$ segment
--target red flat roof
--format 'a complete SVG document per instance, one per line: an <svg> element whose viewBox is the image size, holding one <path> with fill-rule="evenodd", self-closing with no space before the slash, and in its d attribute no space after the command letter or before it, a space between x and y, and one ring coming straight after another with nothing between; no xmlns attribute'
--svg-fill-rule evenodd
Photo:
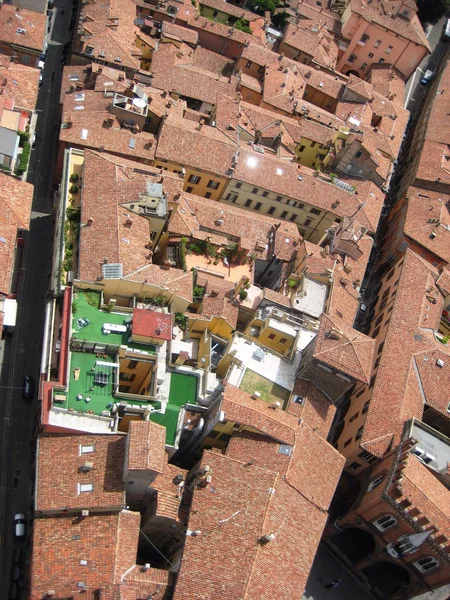
<svg viewBox="0 0 450 600"><path fill-rule="evenodd" d="M151 337L169 341L172 335L172 315L138 308L133 309L133 315L132 334L134 335Z"/></svg>

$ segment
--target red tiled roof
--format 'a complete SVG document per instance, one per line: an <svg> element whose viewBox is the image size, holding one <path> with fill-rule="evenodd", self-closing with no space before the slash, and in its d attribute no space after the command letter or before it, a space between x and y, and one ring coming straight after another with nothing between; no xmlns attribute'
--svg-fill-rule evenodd
<svg viewBox="0 0 450 600"><path fill-rule="evenodd" d="M198 536L187 538L174 600L224 598L225 592L227 600L240 600L244 598L288 600L300 597L304 589L326 521L328 507L343 466L344 459L320 437L303 424L295 430L294 450L288 459L277 456L278 445L246 433L237 434L237 439L230 441L230 455L240 453L240 460L224 455L205 451L201 466L209 465L213 480L206 487L195 489L188 529L202 531ZM270 534L275 536L268 544L258 544L259 537ZM199 588L196 566L200 561L202 566L202 584ZM327 477L322 477L325 469Z"/></svg>
<svg viewBox="0 0 450 600"><path fill-rule="evenodd" d="M442 403L437 397L430 375L430 368L434 366L434 377L439 377L439 368L434 360L430 367L421 365L426 357L435 355L436 350L447 355L445 361L449 363L448 348L436 341L429 331L438 329L443 305L443 298L435 286L438 275L437 270L427 263L408 248L405 255L388 328L367 415L362 438L362 446L378 456L382 456L392 444L398 443L402 434L404 422L413 417L421 419L423 411L424 389L420 389L418 377L424 378L430 401L438 410ZM441 376L447 378L446 372Z"/></svg>
<svg viewBox="0 0 450 600"><path fill-rule="evenodd" d="M13 45L16 47L23 47L41 53L44 51L44 45L46 37L47 21L47 15L20 8L20 12L14 5L3 4L0 15L0 40L4 43Z"/></svg>
<svg viewBox="0 0 450 600"><path fill-rule="evenodd" d="M159 473L163 473L166 462L165 449L165 442L166 432L165 427L149 421L130 421L128 439L127 468L131 470L151 470ZM134 323L134 312L133 314L133 325ZM150 311L141 311L145 313Z"/></svg>
<svg viewBox="0 0 450 600"><path fill-rule="evenodd" d="M373 339L327 315L323 314L316 340L314 351L315 358L363 382L370 383L376 343Z"/></svg>
<svg viewBox="0 0 450 600"><path fill-rule="evenodd" d="M336 407L322 393L313 382L302 379L297 379L292 392L294 396L300 396L304 399L302 404L290 402L286 411L301 419L322 437L326 439L329 433L336 411Z"/></svg>
<svg viewBox="0 0 450 600"><path fill-rule="evenodd" d="M121 435L81 435L49 434L40 436L38 450L38 482L36 496L36 512L41 512L97 508L119 510L125 506L125 493L122 481L122 473L125 454L125 437ZM83 483L93 483L93 491L81 494L77 486ZM81 446L94 446L95 451L82 455ZM93 462L92 470L81 472L80 468L87 462Z"/></svg>
<svg viewBox="0 0 450 600"><path fill-rule="evenodd" d="M155 311L135 308L133 310L132 335L151 337L169 341L172 339L172 315Z"/></svg>
<svg viewBox="0 0 450 600"><path fill-rule="evenodd" d="M16 109L24 109L29 112L34 111L36 105L39 88L39 77L40 73L38 69L17 63L10 63L9 57L4 56L0 68L0 80L1 82L0 89L3 96L13 100Z"/></svg>
<svg viewBox="0 0 450 600"><path fill-rule="evenodd" d="M7 294L10 292L11 279L13 271L15 250L18 230L26 230L29 228L34 187L28 183L0 172L0 288L0 293Z"/></svg>

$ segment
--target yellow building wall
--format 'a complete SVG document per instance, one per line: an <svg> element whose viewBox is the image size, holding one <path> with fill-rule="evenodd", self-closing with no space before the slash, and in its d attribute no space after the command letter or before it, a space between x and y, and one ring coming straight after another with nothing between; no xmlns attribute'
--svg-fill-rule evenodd
<svg viewBox="0 0 450 600"><path fill-rule="evenodd" d="M138 34L135 39L135 46L141 50L142 54L140 68L144 70L150 70L151 63L153 52L153 47L142 39Z"/></svg>
<svg viewBox="0 0 450 600"><path fill-rule="evenodd" d="M120 366L119 377L120 387L125 386L130 387L127 391L121 393L142 394L150 395L151 391L147 393L146 388L151 380L153 369L155 364L156 363L138 360L135 368L130 368L130 362L135 359L127 358L120 360ZM126 380L122 378L123 374L135 375L133 381Z"/></svg>
<svg viewBox="0 0 450 600"><path fill-rule="evenodd" d="M298 162L303 165L308 167L317 169L322 167L325 158L328 152L328 150L313 140L303 137L295 149L295 153L297 157Z"/></svg>
<svg viewBox="0 0 450 600"><path fill-rule="evenodd" d="M154 166L164 169L177 174L181 174L183 166L185 169L183 190L191 193L197 195L214 200L218 200L226 186L228 180L226 178L210 173L192 168L188 166L161 160L155 158ZM209 188L208 184L211 180L219 183L218 189ZM200 181L197 183L190 182L189 180L191 176L200 177Z"/></svg>
<svg viewBox="0 0 450 600"><path fill-rule="evenodd" d="M292 215L295 215L295 222L298 227L300 232L305 239L314 243L319 242L327 229L332 225L336 218L332 213L319 209L321 214L317 215L311 212L314 206L304 202L296 201L281 195L271 192L265 197L261 195L265 188L258 188L258 193L253 193L254 186L232 179L229 182L220 200L248 210L255 213L256 203L261 203L261 207L257 210L258 214L268 214L270 208L275 207L274 211L270 216L283 220L291 220ZM227 200L228 194L235 194L237 197L235 202ZM250 207L245 207L246 201L251 199L252 203ZM235 183L240 183L241 187L237 188ZM281 199L277 200L278 195Z"/></svg>
<svg viewBox="0 0 450 600"><path fill-rule="evenodd" d="M282 333L277 330L272 328L266 324L266 322L259 319L254 319L246 329L244 333L250 338L270 349L282 355L289 355L293 345L296 338L286 333ZM250 328L254 326L262 328L257 338L250 334ZM286 339L286 342L282 343L282 339ZM275 336L272 338L269 336Z"/></svg>
<svg viewBox="0 0 450 600"><path fill-rule="evenodd" d="M205 6L200 3L200 15L211 20L216 21L223 24L227 24L230 17L230 15L226 13L221 11L215 10L211 7Z"/></svg>
<svg viewBox="0 0 450 600"><path fill-rule="evenodd" d="M132 334L132 338L134 342L145 344L154 345L162 345L165 341L161 339L148 336Z"/></svg>
<svg viewBox="0 0 450 600"><path fill-rule="evenodd" d="M231 340L232 336L232 332L234 331L233 327L224 319L220 317L213 317L211 320L211 324L209 328L210 332L225 340Z"/></svg>
<svg viewBox="0 0 450 600"><path fill-rule="evenodd" d="M104 294L104 301L107 305L112 298L117 298L117 306L129 306L129 301L133 296L150 298L157 296L164 296L169 304L173 302L174 312L185 312L192 301L185 299L179 296L150 283L145 283L135 282L123 279L117 280L110 280L106 279L102 281L102 287ZM87 287L92 289L92 284L88 283ZM83 284L77 283L78 287Z"/></svg>

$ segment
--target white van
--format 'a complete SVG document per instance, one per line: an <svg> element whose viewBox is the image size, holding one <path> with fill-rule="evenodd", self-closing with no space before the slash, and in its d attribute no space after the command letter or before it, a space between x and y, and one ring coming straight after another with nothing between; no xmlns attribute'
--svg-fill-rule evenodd
<svg viewBox="0 0 450 600"><path fill-rule="evenodd" d="M14 528L15 526L14 533L16 538L21 538L25 537L26 526L25 515L21 513L19 513L15 515L14 520Z"/></svg>

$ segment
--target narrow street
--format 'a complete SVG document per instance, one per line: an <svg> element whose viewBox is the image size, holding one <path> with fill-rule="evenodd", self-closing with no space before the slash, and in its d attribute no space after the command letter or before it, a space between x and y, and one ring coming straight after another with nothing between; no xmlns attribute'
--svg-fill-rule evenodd
<svg viewBox="0 0 450 600"><path fill-rule="evenodd" d="M37 389L31 402L22 398L23 375L31 375L38 381L39 376L44 318L45 299L48 288L51 265L53 224L52 212L53 206L53 172L56 159L58 131L57 119L64 43L68 41L71 4L65 0L60 0L55 6L44 72L44 79L37 102L38 120L36 130L36 145L31 155L28 181L34 184L34 194L30 230L25 237L25 245L18 289L19 312L14 333L2 342L3 361L0 378L1 468L0 491L0 581L1 597L15 599L24 597L27 583L27 552L17 550L28 548L32 526L31 518L33 501L35 441L37 417ZM16 512L23 512L27 519L27 537L25 542L14 541L13 520ZM55 77L52 82L51 76L54 71ZM60 11L64 7L64 16Z"/></svg>

